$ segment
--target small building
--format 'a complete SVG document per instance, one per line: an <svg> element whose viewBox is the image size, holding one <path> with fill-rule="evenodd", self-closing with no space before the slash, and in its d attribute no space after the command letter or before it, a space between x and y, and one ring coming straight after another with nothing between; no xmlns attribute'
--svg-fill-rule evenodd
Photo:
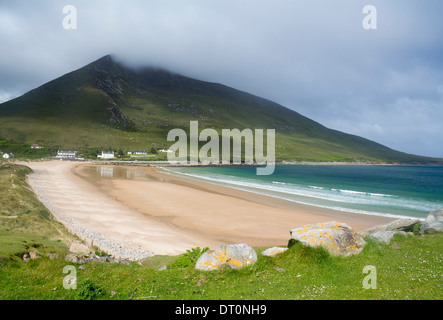
<svg viewBox="0 0 443 320"><path fill-rule="evenodd" d="M135 155L147 155L147 151L143 150L136 150L132 153Z"/></svg>
<svg viewBox="0 0 443 320"><path fill-rule="evenodd" d="M112 151L102 151L102 153L96 157L99 157L97 158L107 159L111 159L115 158L115 153Z"/></svg>
<svg viewBox="0 0 443 320"><path fill-rule="evenodd" d="M4 159L10 159L14 158L14 155L11 153L4 153L3 156Z"/></svg>
<svg viewBox="0 0 443 320"><path fill-rule="evenodd" d="M32 144L31 147L33 149L39 149L42 147L38 144Z"/></svg>
<svg viewBox="0 0 443 320"><path fill-rule="evenodd" d="M57 153L56 158L63 159L75 159L77 156L77 151L68 151L58 150Z"/></svg>
<svg viewBox="0 0 443 320"><path fill-rule="evenodd" d="M160 149L159 152L164 152L169 153L174 151L167 149L166 149Z"/></svg>

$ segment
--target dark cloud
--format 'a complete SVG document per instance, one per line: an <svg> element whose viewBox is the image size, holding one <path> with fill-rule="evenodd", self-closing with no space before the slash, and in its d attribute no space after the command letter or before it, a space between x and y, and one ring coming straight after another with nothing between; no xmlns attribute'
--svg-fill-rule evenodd
<svg viewBox="0 0 443 320"><path fill-rule="evenodd" d="M4 101L84 65L109 53L132 65L154 65L204 80L222 83L273 100L297 111L329 127L369 138L401 151L418 154L443 157L443 79L442 2L437 0L411 1L370 1L377 9L377 30L366 30L362 28L363 8L368 1L354 0L323 1L317 0L283 1L242 0L204 1L191 0L133 1L31 1L0 1L0 101ZM77 8L77 30L65 30L62 25L64 15L61 10L68 3Z"/></svg>

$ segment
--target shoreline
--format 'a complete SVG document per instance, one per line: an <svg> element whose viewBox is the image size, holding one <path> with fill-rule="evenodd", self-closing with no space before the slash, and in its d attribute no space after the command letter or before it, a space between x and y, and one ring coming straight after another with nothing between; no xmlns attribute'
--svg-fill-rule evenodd
<svg viewBox="0 0 443 320"><path fill-rule="evenodd" d="M70 159L63 159L67 161L108 165L137 165L144 166L148 165L154 167L162 166L179 167L207 167L230 166L264 166L267 164L244 164L246 163L236 164L231 163L225 164L220 163L216 164L212 163L208 164L199 163L195 164L187 163L173 163L167 160L92 160L78 159L74 160ZM344 165L353 166L433 166L442 167L443 163L395 163L373 162L375 163L367 162L349 162L331 161L333 162L321 161L317 162L313 161L278 161L273 163L276 165L323 165L340 166ZM55 159L47 160L45 159L41 161L46 161L61 160L59 159Z"/></svg>
<svg viewBox="0 0 443 320"><path fill-rule="evenodd" d="M156 254L176 255L195 247L214 247L221 244L242 243L260 247L284 245L288 242L290 229L308 224L331 221L345 222L357 231L394 220L393 218L356 214L309 206L271 197L160 172L159 167L113 165L109 171L129 174L138 173L134 178L97 178L98 168L109 165L95 162L45 161L22 163L35 171L28 180L38 198L44 200L47 207L55 215L63 215L73 220L75 224L84 229L113 239L127 248L135 248L141 252ZM97 238L93 245L101 245Z"/></svg>
<svg viewBox="0 0 443 320"><path fill-rule="evenodd" d="M343 214L351 214L361 216L365 216L378 217L390 219L407 219L412 218L422 220L426 219L424 218L406 216L384 213L375 213L360 211L361 212L343 209L342 210L331 207L311 204L286 199L283 197L269 195L265 193L252 191L241 187L237 188L236 185L230 184L228 183L230 182L220 183L216 181L182 173L168 170L169 167L158 167L161 171L158 172L160 173L177 177L182 177L186 180L193 180L198 181L202 183L212 185L216 185L225 188L236 190L236 192L245 192L245 194L255 194L260 197L272 199L276 199L276 201L285 202L290 206L290 204L294 204L297 206L302 206L310 208L320 208L327 211L332 211Z"/></svg>

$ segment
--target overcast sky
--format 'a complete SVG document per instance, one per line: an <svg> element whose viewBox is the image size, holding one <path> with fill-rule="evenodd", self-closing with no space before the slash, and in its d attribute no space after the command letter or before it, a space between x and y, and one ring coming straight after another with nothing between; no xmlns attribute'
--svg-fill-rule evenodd
<svg viewBox="0 0 443 320"><path fill-rule="evenodd" d="M221 83L277 102L331 128L368 138L400 151L428 156L443 157L443 0L335 0L197 0L128 0L78 1L70 0L34 1L0 0L0 102L7 101L68 72L75 70L107 54L113 54L124 62L134 65L152 65L202 80ZM63 20L73 12L62 13L65 5L74 5L77 16L77 29L64 29ZM375 12L362 10L367 5L374 5L377 19L369 19ZM377 29L364 29L364 21ZM74 20L67 21L71 26Z"/></svg>

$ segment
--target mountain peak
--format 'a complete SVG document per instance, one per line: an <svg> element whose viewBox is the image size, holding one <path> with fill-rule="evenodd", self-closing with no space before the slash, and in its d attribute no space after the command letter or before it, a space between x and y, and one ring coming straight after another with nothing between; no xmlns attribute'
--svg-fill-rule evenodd
<svg viewBox="0 0 443 320"><path fill-rule="evenodd" d="M109 54L102 57L91 63L92 64L113 64L115 61L111 55Z"/></svg>
<svg viewBox="0 0 443 320"><path fill-rule="evenodd" d="M86 66L86 68L92 68L96 70L107 71L115 71L122 68L122 66L118 63L116 61L112 56L108 54L108 55L102 57L93 62Z"/></svg>

